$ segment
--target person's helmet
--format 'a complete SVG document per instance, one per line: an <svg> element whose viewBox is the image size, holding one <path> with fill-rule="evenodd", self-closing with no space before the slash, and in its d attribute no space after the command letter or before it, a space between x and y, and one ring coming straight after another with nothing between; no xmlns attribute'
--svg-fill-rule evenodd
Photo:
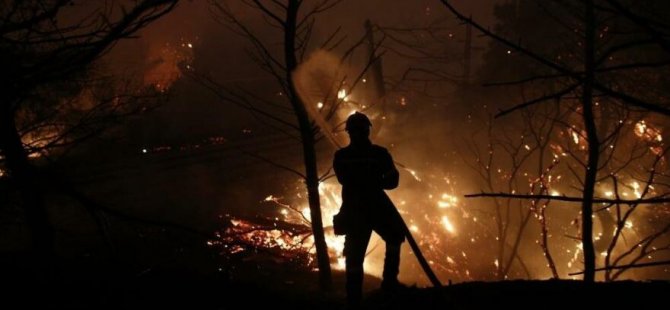
<svg viewBox="0 0 670 310"><path fill-rule="evenodd" d="M351 114L346 121L345 130L349 131L359 129L369 129L372 125L372 124L368 117L364 114L359 112L354 112L356 113Z"/></svg>

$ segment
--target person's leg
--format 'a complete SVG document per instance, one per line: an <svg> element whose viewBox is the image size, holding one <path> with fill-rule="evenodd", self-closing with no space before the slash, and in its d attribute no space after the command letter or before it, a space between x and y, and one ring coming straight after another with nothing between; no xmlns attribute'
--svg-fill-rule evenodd
<svg viewBox="0 0 670 310"><path fill-rule="evenodd" d="M386 241L386 247L384 263L382 288L388 288L397 287L399 283L397 279L399 271L400 257L401 243L394 240L392 242Z"/></svg>
<svg viewBox="0 0 670 310"><path fill-rule="evenodd" d="M384 263L382 289L393 289L401 286L397 279L399 272L400 259L401 245L405 238L403 231L395 225L395 223L390 220L385 221L381 221L375 226L374 231L381 236L385 243L386 249Z"/></svg>
<svg viewBox="0 0 670 310"><path fill-rule="evenodd" d="M371 230L363 230L359 231L352 231L346 235L345 240L344 252L346 265L346 281L347 303L350 305L357 305L361 302L362 296L362 287L364 274L363 265L367 247L371 234Z"/></svg>

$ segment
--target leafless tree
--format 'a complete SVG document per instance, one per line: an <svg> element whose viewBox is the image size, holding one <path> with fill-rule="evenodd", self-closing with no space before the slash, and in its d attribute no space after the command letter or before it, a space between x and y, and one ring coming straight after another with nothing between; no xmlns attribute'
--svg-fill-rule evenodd
<svg viewBox="0 0 670 310"><path fill-rule="evenodd" d="M559 164L559 159L552 156L551 144L560 128L560 120L565 117L566 112L556 109L555 105L524 110L516 116L517 120L506 124L497 124L495 132L492 118L487 121L488 126L487 136L480 139L474 138L470 141L484 140L486 145L482 150L476 142L471 142L469 148L474 155L475 162L470 164L471 168L477 172L483 182L482 186L489 192L497 192L520 193L527 192L539 195L549 195L553 186L552 174ZM496 272L498 279L507 278L514 263L518 262L528 277L530 275L519 249L523 240L528 238L528 225L533 217L537 220L541 236L539 244L554 278L559 277L549 246L548 218L546 214L546 210L551 201L542 199L530 200L528 204L522 201L505 198L493 199L495 211L494 217L496 226L495 236L497 241Z"/></svg>
<svg viewBox="0 0 670 310"><path fill-rule="evenodd" d="M594 109L597 97L601 103L606 101L601 98L610 98L607 102L612 105L622 105L630 109L641 109L666 115L670 115L666 102L656 99L650 100L630 88L621 87L615 78L619 74L647 68L664 68L668 63L668 55L661 53L654 57L642 60L617 57L648 47L656 36L648 31L639 35L609 37L607 25L620 30L631 30L611 20L620 21L622 15L620 10L599 1L587 0L577 4L564 1L551 2L569 14L556 17L547 11L547 18L555 18L559 26L576 35L572 40L576 43L581 55L565 61L553 55L544 54L522 44L520 40L506 37L485 27L458 11L449 0L441 0L447 9L457 17L492 39L508 48L510 52L518 53L541 65L548 71L542 74L523 78L517 81L499 84L511 85L541 80L561 81L561 89L511 107L500 112L497 116L502 116L530 106L576 94L580 99L578 109L587 146L586 153L579 161L583 163L581 198L575 202L581 203L581 236L584 255L584 280L588 282L594 281L596 260L593 239L593 224L592 220L595 190L602 153L604 133L598 131L596 120L597 114ZM528 198L534 195L503 195L507 197ZM551 200L552 195L543 195Z"/></svg>
<svg viewBox="0 0 670 310"><path fill-rule="evenodd" d="M250 45L249 55L274 81L281 99L269 98L260 92L244 86L221 83L204 72L190 72L191 76L225 102L234 104L247 110L263 123L299 142L302 149L304 171L255 154L251 154L273 165L292 172L305 181L310 212L310 222L312 228L321 288L328 289L331 285L330 261L324 232L318 184L328 177L328 172L319 174L316 143L324 139L330 140L335 146L339 145L334 129L341 125L344 111L350 112L354 109L363 110L373 105L378 98L373 98L368 103L356 102L348 97L354 88L363 80L363 76L379 57L375 52L377 43L369 43L372 48L360 70L353 74L341 68L344 60L349 59L357 48L365 42L366 36L362 36L349 47L341 47L347 38L341 32L341 28L336 28L319 44L311 40L318 15L339 4L341 0L322 0L309 3L297 0L273 1L269 2L246 0L234 4L226 1L211 1L212 11L217 21L247 40ZM261 17L264 23L262 31L241 18L237 11L240 7ZM334 66L318 66L307 69L305 64L314 59L318 52L332 56L330 63L336 62ZM336 49L342 50L339 56L333 56ZM310 80L305 87L305 78ZM272 30L272 37L266 34Z"/></svg>
<svg viewBox="0 0 670 310"><path fill-rule="evenodd" d="M7 0L0 3L0 64L3 68L0 78L0 148L8 175L20 194L22 204L32 236L34 251L42 258L48 260L53 254L53 233L49 220L37 171L29 159L29 154L35 152L34 146L27 145L23 138L30 139L43 147L68 144L84 136L70 135L103 115L110 116L109 113L98 114L103 108L109 112L119 107L120 93L107 93L104 97L108 99L91 103L92 109L80 112L78 120L67 125L60 123L62 108L77 98L84 86L94 84L89 74L93 64L119 40L130 37L140 29L172 10L178 0L153 0L135 1L130 5L117 1L102 1L93 3L79 4L66 0ZM36 133L48 131L45 126L60 126L55 137L44 137ZM29 132L35 134L33 138L21 135ZM41 139L47 139L47 143L37 142Z"/></svg>

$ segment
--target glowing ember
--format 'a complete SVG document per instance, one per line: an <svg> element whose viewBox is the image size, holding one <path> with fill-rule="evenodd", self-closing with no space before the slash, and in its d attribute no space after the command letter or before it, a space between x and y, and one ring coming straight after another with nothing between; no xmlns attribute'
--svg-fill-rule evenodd
<svg viewBox="0 0 670 310"><path fill-rule="evenodd" d="M442 194L441 198L442 199L437 202L439 208L447 208L455 206L458 202L458 198L452 195L450 195L446 193L445 193L443 194Z"/></svg>
<svg viewBox="0 0 670 310"><path fill-rule="evenodd" d="M416 181L421 182L422 180L418 175L416 171L408 168L405 168L405 170L406 170L413 176Z"/></svg>
<svg viewBox="0 0 670 310"><path fill-rule="evenodd" d="M651 149L654 154L659 155L662 151L662 147L661 147L663 139L661 130L660 129L649 124L645 120L641 120L635 124L634 130L634 134L640 139L650 144L649 148Z"/></svg>
<svg viewBox="0 0 670 310"><path fill-rule="evenodd" d="M229 218L230 225L220 234L221 238L213 242L211 246L221 246L226 245L221 253L228 256L235 254L242 255L251 251L265 251L269 255L278 256L282 259L308 267L315 268L315 251L311 234L310 210L306 203L301 207L293 207L288 203L284 203L282 198L272 195L268 195L261 202L270 203L277 207L283 218L257 218L252 221L233 218ZM321 183L319 189L321 195L324 201L322 214L326 231L326 240L332 260L332 267L336 269L344 269L343 251L345 239L341 236L335 236L332 231L332 216L339 210L340 198L334 191L337 187L333 184ZM295 196L304 197L302 193Z"/></svg>
<svg viewBox="0 0 670 310"><path fill-rule="evenodd" d="M345 89L340 89L342 90L339 90L337 95L338 99L340 99L346 101L347 101L348 97L347 99L347 93Z"/></svg>
<svg viewBox="0 0 670 310"><path fill-rule="evenodd" d="M454 234L456 231L453 225L449 219L446 215L443 215L442 218L441 222L445 229L451 233Z"/></svg>
<svg viewBox="0 0 670 310"><path fill-rule="evenodd" d="M518 278L522 277L543 278L551 277L546 259L548 255L540 249L548 244L560 277L567 277L567 273L581 270L583 266L583 252L579 238L579 214L567 212L560 201L538 201L533 205L524 201L496 214L493 203L480 201L473 205L470 200L458 199L463 190L457 187L459 178L452 175L445 176L435 172L428 166L416 170L407 168L404 163L397 166L403 169L402 186L388 193L439 277L459 281L496 278L499 271L508 267L510 252L519 223L505 223L510 231L506 237L495 230L495 222L507 212L522 219L527 215L538 220L528 223L530 233L521 236L519 254L524 266L516 262L504 278ZM304 265L314 267L315 255L310 230L311 213L305 200L304 185L301 181L292 192L266 196L261 202L272 204L277 227L287 223L301 226L304 231L297 243L294 233L272 226L273 233L256 234L255 247L273 246L287 253L301 253ZM550 142L546 157L552 166L541 171L520 167L516 177L525 178L522 186L509 188L509 192L523 194L530 192L560 197L577 195L570 184L572 176L564 169L551 169L576 156L580 156L587 147L583 132L573 126L559 133L563 144ZM608 254L608 243L615 236L617 211L611 206L594 214L594 240L600 267L610 256L612 261L625 250L625 242L636 242L647 218L633 216L623 219L620 241ZM332 235L331 219L341 205L340 186L333 177L319 185L326 238L334 269L344 269L343 247L345 238ZM597 185L597 197L652 197L653 190L644 179L623 174L616 176L618 186L606 180ZM366 272L379 276L383 265L383 247L377 246L382 243L373 236L366 261ZM503 163L482 164L495 176L494 182L507 182L511 176L509 170ZM403 268L411 268L412 272L400 274L418 282L423 280L420 270L412 259L403 259ZM517 147L536 153L537 143L524 140ZM636 126L636 138L649 132L649 124ZM497 252L497 245L503 245L505 250L501 259ZM250 250L228 247L240 255ZM546 225L547 233L538 233ZM341 92L338 96L347 97L347 92ZM625 123L632 127L635 123Z"/></svg>

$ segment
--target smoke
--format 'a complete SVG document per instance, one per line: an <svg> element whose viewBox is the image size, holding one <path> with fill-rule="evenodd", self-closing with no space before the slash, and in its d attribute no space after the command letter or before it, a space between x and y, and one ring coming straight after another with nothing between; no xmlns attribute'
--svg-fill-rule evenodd
<svg viewBox="0 0 670 310"><path fill-rule="evenodd" d="M161 44L155 43L149 46L147 54L147 61L146 69L143 76L143 81L145 86L152 86L157 90L161 92L165 92L178 80L183 76L182 70L190 70L194 59L194 53L193 51L195 42L181 38L179 43L168 42Z"/></svg>
<svg viewBox="0 0 670 310"><path fill-rule="evenodd" d="M336 148L340 148L345 142L341 135L337 135L335 128L348 116L342 106L347 104L346 95L337 96L337 94L343 94L346 90L343 85L346 80L346 69L340 60L332 54L323 50L317 50L311 54L307 60L300 64L293 74L292 78L297 92L309 115L317 124L330 143Z"/></svg>

